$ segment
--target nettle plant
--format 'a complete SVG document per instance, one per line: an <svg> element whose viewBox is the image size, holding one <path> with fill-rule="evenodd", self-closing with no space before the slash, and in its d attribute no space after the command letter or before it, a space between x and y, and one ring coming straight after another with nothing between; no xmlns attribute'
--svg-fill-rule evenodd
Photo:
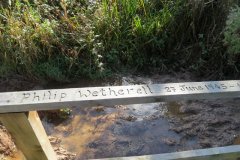
<svg viewBox="0 0 240 160"><path fill-rule="evenodd" d="M224 42L227 47L227 51L229 59L229 63L233 65L236 63L238 58L240 54L240 7L237 6L231 9L228 17L226 23L226 27L224 31Z"/></svg>

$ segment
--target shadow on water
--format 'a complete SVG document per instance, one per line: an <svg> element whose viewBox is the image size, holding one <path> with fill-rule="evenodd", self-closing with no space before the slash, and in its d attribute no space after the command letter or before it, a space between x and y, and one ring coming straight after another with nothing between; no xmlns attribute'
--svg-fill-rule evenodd
<svg viewBox="0 0 240 160"><path fill-rule="evenodd" d="M181 135L176 133L170 129L170 123L168 122L167 115L181 116L179 111L180 105L175 102L170 103L156 103L144 104L109 106L103 106L83 108L78 107L73 108L71 118L70 118L62 123L56 125L50 123L44 122L45 128L49 135L59 137L62 141L62 145L69 151L77 154L77 159L102 158L124 156L131 156L162 153L178 151L182 148L189 149L196 143L196 139L185 140L184 146L179 142L184 140ZM89 81L76 83L69 85L62 85L58 86L54 85L47 86L47 88L59 88L96 86L113 85L124 85L153 83L147 78L139 78L135 80L131 78L125 77L124 78L111 81L107 83L101 82L93 82L90 85Z"/></svg>

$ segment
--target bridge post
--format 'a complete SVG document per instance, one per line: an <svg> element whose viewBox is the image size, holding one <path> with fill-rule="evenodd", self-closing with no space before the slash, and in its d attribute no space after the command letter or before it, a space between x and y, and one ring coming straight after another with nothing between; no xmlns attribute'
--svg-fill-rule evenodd
<svg viewBox="0 0 240 160"><path fill-rule="evenodd" d="M10 133L14 139L17 147L19 149L22 151L27 160L57 160L57 156L52 147L47 136L40 119L37 112L35 111L31 111L27 113L8 113L0 114L0 120Z"/></svg>

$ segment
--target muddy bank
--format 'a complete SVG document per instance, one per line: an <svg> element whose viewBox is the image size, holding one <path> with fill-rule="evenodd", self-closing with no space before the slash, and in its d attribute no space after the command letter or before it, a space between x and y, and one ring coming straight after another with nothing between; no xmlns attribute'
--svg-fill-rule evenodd
<svg viewBox="0 0 240 160"><path fill-rule="evenodd" d="M220 146L225 146L239 143L240 127L240 99L234 99L232 100L227 100L205 101L183 102L179 102L179 111L178 113L183 116L177 116L173 114L168 116L169 121L171 126L171 130L175 131L177 133L181 133L184 137L188 138L192 138L196 137L197 143L196 147L199 148L215 147Z"/></svg>

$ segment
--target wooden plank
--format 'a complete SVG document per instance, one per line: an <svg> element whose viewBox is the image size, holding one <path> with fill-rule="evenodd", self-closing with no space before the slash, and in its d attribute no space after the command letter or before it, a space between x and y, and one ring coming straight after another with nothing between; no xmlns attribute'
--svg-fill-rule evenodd
<svg viewBox="0 0 240 160"><path fill-rule="evenodd" d="M62 89L42 90L33 91L11 92L0 93L0 113L13 112L19 112L37 110L48 110L57 109L68 106L82 106L80 107L89 106L127 104L148 103L164 101L190 100L195 99L205 99L228 98L240 97L240 80L234 80L232 81L220 81L198 82L178 83L156 84L144 85L122 86L101 87L81 88Z"/></svg>
<svg viewBox="0 0 240 160"><path fill-rule="evenodd" d="M29 116L24 113L10 113L0 114L0 120L10 133L14 139L17 147L19 149L22 151L27 160L57 160L56 154L55 153L49 141L45 131L39 118L37 112L34 111L29 113Z"/></svg>
<svg viewBox="0 0 240 160"><path fill-rule="evenodd" d="M240 159L240 145L234 145L236 146L219 147L206 149L202 149L187 151L171 153L158 154L154 155L135 156L133 157L119 157L115 158L97 159L100 160L177 160L175 159L184 160L236 160Z"/></svg>

